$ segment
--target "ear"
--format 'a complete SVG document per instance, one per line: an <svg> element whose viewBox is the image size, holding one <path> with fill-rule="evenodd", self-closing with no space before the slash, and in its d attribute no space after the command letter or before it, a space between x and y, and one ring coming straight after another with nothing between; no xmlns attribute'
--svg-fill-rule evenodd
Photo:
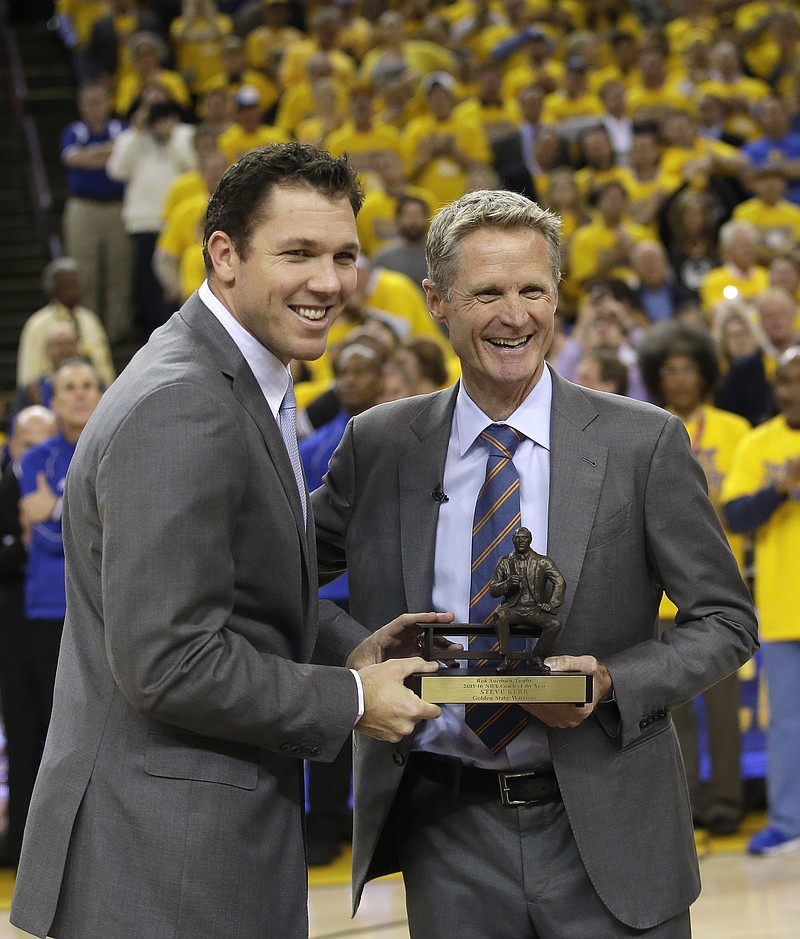
<svg viewBox="0 0 800 939"><path fill-rule="evenodd" d="M425 278L422 282L422 286L425 292L427 305L430 316L436 323L446 323L447 319L446 314L443 309L444 301L441 294L429 278Z"/></svg>
<svg viewBox="0 0 800 939"><path fill-rule="evenodd" d="M236 278L236 271L239 259L234 245L227 233L217 230L208 237L207 250L214 269L214 274L220 283L226 286L233 286Z"/></svg>

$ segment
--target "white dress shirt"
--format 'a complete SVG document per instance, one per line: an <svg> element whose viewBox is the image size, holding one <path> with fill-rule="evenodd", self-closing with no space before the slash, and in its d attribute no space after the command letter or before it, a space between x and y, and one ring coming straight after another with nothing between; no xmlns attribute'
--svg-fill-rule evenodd
<svg viewBox="0 0 800 939"><path fill-rule="evenodd" d="M441 504L436 535L433 594L433 609L454 612L457 623L469 623L471 552L471 534L477 495L485 479L488 451L478 436L492 422L469 397L462 384L458 391L448 447L442 487L449 500ZM520 477L521 523L532 532L534 549L544 554L547 550L550 467L550 419L553 381L546 366L540 380L518 408L505 422L524 435L512 459ZM416 737L415 748L458 758L467 764L502 770L541 769L552 764L544 725L532 716L527 727L499 754L493 755L464 722L464 705L446 705L440 719L426 722ZM467 637L453 635L454 639L467 645Z"/></svg>

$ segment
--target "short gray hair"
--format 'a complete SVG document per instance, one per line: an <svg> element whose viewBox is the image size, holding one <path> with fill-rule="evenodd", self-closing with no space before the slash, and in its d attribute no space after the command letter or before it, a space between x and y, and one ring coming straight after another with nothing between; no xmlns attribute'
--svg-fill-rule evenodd
<svg viewBox="0 0 800 939"><path fill-rule="evenodd" d="M561 220L559 216L518 193L506 190L478 190L469 193L442 208L432 219L426 242L426 257L429 277L436 289L448 301L459 267L458 250L463 239L474 231L485 228L508 230L526 228L540 233L545 239L549 265L555 290L561 278Z"/></svg>
<svg viewBox="0 0 800 939"><path fill-rule="evenodd" d="M52 296L55 283L56 275L63 273L74 273L77 277L79 274L79 265L75 259L68 257L62 257L52 261L47 264L42 273L42 289L46 295Z"/></svg>

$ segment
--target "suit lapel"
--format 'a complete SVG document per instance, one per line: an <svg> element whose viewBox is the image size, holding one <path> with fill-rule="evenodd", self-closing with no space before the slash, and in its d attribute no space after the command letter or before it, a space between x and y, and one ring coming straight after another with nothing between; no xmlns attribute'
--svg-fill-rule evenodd
<svg viewBox="0 0 800 939"><path fill-rule="evenodd" d="M577 387L553 373L553 401L551 423L551 469L548 526L548 551L566 580L565 600L558 612L559 619L566 624L577 586L603 483L608 452L608 448L584 432L599 413Z"/></svg>
<svg viewBox="0 0 800 939"><path fill-rule="evenodd" d="M442 484L449 437L458 385L433 396L421 412L410 422L411 442L400 457L399 472L401 559L408 610L427 610L431 608L432 598L436 532L440 503L432 496L437 487Z"/></svg>
<svg viewBox="0 0 800 939"><path fill-rule="evenodd" d="M293 470L282 435L253 373L236 344L224 328L195 293L181 309L180 314L191 329L200 336L222 371L231 380L232 392L256 425L263 439L269 456L273 463L290 506L297 526L305 559L310 571L316 569L315 559L309 556L309 542L303 517L302 505ZM309 520L310 524L310 502L309 498Z"/></svg>

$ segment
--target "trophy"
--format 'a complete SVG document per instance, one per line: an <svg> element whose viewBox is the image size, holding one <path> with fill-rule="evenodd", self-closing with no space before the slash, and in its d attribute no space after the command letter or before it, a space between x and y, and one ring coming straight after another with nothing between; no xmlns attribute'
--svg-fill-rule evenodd
<svg viewBox="0 0 800 939"><path fill-rule="evenodd" d="M580 706L592 701L592 676L584 674L552 671L543 661L552 652L562 626L553 612L563 601L565 580L552 559L533 550L531 532L521 526L513 534L514 551L498 560L489 588L491 596L504 598L491 620L485 624L419 624L420 634L418 642L423 658L445 663L438 672L412 675L408 684L424 700L438 704L490 703L570 703ZM461 634L473 637L489 636L496 638L492 648L454 650L437 648L436 638ZM533 651L515 651L514 638L538 639ZM481 662L480 667L470 667L469 662ZM446 664L458 660L458 667Z"/></svg>

